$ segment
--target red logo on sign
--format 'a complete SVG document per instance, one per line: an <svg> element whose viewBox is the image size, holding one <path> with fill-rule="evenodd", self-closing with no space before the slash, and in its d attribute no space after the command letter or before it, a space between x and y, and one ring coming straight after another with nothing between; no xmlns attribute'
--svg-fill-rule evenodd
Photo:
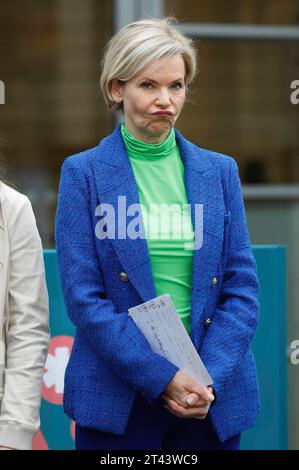
<svg viewBox="0 0 299 470"><path fill-rule="evenodd" d="M32 450L49 450L48 447L47 443L41 431L38 431L36 435L34 437L32 443Z"/></svg>

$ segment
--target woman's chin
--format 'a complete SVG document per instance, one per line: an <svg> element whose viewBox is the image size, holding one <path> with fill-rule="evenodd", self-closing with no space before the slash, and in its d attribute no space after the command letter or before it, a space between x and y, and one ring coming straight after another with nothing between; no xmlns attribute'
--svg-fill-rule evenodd
<svg viewBox="0 0 299 470"><path fill-rule="evenodd" d="M157 133L162 133L170 129L171 125L171 124L169 121L162 118L162 119L156 122L152 122L148 128L149 131Z"/></svg>

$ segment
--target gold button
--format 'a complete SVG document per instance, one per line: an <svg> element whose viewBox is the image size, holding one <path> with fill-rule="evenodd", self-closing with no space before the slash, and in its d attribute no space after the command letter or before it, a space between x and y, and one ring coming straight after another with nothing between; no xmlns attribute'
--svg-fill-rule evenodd
<svg viewBox="0 0 299 470"><path fill-rule="evenodd" d="M207 318L204 323L204 324L206 327L210 326L210 325L212 321L210 318Z"/></svg>
<svg viewBox="0 0 299 470"><path fill-rule="evenodd" d="M119 276L122 281L128 281L128 277L127 273L123 272L121 272L120 271Z"/></svg>
<svg viewBox="0 0 299 470"><path fill-rule="evenodd" d="M218 281L217 277L214 277L212 280L211 285L214 286L216 285Z"/></svg>

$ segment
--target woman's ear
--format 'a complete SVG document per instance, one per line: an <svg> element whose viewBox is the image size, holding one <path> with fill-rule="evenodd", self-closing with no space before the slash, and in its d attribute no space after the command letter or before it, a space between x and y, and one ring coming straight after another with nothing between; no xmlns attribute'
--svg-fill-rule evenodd
<svg viewBox="0 0 299 470"><path fill-rule="evenodd" d="M111 95L114 101L119 103L120 102L121 102L123 98L122 95L121 82L117 79L112 79L111 84Z"/></svg>

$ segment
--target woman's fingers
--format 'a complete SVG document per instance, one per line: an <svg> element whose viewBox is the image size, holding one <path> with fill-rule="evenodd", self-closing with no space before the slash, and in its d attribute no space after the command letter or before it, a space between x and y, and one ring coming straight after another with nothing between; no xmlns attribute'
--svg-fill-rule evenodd
<svg viewBox="0 0 299 470"><path fill-rule="evenodd" d="M196 407L202 408L207 406L207 402L194 393L189 393L184 399L184 406L181 405L181 406L185 408ZM168 395L164 394L163 393L162 397L165 402L170 399L180 405L180 403L179 403Z"/></svg>
<svg viewBox="0 0 299 470"><path fill-rule="evenodd" d="M210 405L206 405L201 407L195 407L187 409L180 405L175 401L171 399L168 397L166 397L165 403L167 403L163 406L170 412L175 415L182 418L189 418L204 419L206 416Z"/></svg>
<svg viewBox="0 0 299 470"><path fill-rule="evenodd" d="M214 400L214 396L212 392L211 391L210 387L206 387L199 384L195 381L193 383L188 385L189 386L185 388L187 392L188 390L189 394L196 395L203 400L207 402L211 402Z"/></svg>
<svg viewBox="0 0 299 470"><path fill-rule="evenodd" d="M190 406L197 406L202 403L204 403L204 402L201 397L200 397L195 393L189 393L185 399L186 404Z"/></svg>
<svg viewBox="0 0 299 470"><path fill-rule="evenodd" d="M166 388L163 395L170 397L178 403L183 407L187 408L195 406L198 407L204 403L207 405L214 400L214 396L210 387L204 386L200 384L192 377L183 371L178 370L175 375Z"/></svg>

